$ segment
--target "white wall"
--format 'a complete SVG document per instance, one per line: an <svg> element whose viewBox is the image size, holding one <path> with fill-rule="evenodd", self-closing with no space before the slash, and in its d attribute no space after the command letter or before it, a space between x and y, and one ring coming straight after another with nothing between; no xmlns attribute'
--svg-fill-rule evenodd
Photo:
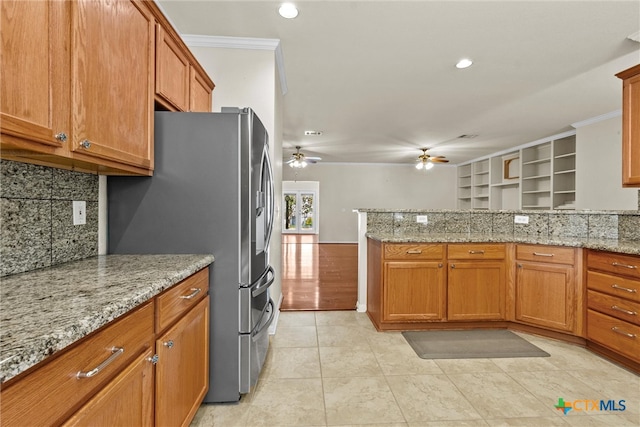
<svg viewBox="0 0 640 427"><path fill-rule="evenodd" d="M622 188L622 117L616 117L590 124L577 127L576 136L576 209L607 210L638 210L638 190L631 188Z"/></svg>
<svg viewBox="0 0 640 427"><path fill-rule="evenodd" d="M388 165L324 163L320 162L301 170L288 167L283 167L283 179L294 181L319 181L322 201L320 205L319 242L358 242L358 223L357 214L352 211L358 208L374 208L405 209L413 208L432 209L456 209L456 168L452 166L438 165L429 171L417 171L412 164Z"/></svg>
<svg viewBox="0 0 640 427"><path fill-rule="evenodd" d="M220 111L221 107L252 107L265 126L270 138L270 151L274 172L276 212L275 210L274 227L270 248L270 264L275 267L276 279L270 290L272 299L278 304L281 296L281 221L280 209L282 194L282 97L274 50L233 49L229 48L192 47L190 49L212 79L216 86L213 92L213 111Z"/></svg>

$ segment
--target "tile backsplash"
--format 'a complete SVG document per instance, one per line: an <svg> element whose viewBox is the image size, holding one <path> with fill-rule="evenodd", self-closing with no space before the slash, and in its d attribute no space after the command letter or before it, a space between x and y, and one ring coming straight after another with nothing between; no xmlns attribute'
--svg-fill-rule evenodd
<svg viewBox="0 0 640 427"><path fill-rule="evenodd" d="M97 255L98 251L98 186L99 177L95 175L5 160L0 160L0 276L23 272ZM73 200L86 202L86 225L73 225L72 204Z"/></svg>
<svg viewBox="0 0 640 427"><path fill-rule="evenodd" d="M474 211L426 210L411 209L413 210L392 212L369 210L367 214L367 231L377 233L490 233L544 237L567 237L640 241L640 212L632 211L610 211L606 212L576 211L567 212L497 211L478 212ZM528 217L528 224L516 224L514 220L516 215L524 215ZM417 222L417 215L427 215L429 223L423 224Z"/></svg>

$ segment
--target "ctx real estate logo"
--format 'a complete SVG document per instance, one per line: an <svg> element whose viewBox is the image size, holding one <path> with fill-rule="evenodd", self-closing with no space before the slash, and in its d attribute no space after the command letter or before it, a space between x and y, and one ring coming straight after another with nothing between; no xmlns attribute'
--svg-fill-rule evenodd
<svg viewBox="0 0 640 427"><path fill-rule="evenodd" d="M566 401L562 398L559 398L555 408L561 411L566 415L572 410L577 412L586 411L623 411L626 409L625 400L594 400L582 399L571 401Z"/></svg>

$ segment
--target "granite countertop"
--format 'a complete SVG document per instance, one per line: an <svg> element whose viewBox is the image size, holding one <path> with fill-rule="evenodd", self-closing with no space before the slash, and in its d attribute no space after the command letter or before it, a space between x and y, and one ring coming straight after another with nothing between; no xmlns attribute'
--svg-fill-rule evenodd
<svg viewBox="0 0 640 427"><path fill-rule="evenodd" d="M6 381L134 308L213 262L213 255L104 255L33 271L0 278L0 384Z"/></svg>
<svg viewBox="0 0 640 427"><path fill-rule="evenodd" d="M558 236L550 237L541 237L533 235L523 235L488 233L439 233L398 232L394 233L366 233L366 237L385 243L468 243L479 242L512 243L525 243L576 247L636 255L640 255L640 241L628 241L613 239L602 239Z"/></svg>

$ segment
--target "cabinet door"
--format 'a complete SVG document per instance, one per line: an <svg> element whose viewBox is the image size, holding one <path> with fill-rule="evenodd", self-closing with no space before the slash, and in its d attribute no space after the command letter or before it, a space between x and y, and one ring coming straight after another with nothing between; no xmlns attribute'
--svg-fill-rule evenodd
<svg viewBox="0 0 640 427"><path fill-rule="evenodd" d="M640 65L639 65L616 75L623 79L623 166L623 186L628 187L640 187Z"/></svg>
<svg viewBox="0 0 640 427"><path fill-rule="evenodd" d="M213 88L205 78L192 66L190 69L190 111L199 112L212 112L212 92Z"/></svg>
<svg viewBox="0 0 640 427"><path fill-rule="evenodd" d="M445 277L443 264L438 262L384 262L383 297L383 321L399 321L440 320L444 319L445 297Z"/></svg>
<svg viewBox="0 0 640 427"><path fill-rule="evenodd" d="M540 264L523 262L517 264L515 296L516 302L516 311L515 316L516 320L553 329L572 332L575 326L575 312L574 307L576 303L574 288L574 268L569 266Z"/></svg>
<svg viewBox="0 0 640 427"><path fill-rule="evenodd" d="M73 54L72 69L72 103L73 137L72 150L81 159L102 159L153 170L152 131L153 127L154 26L155 22L146 5L138 1L78 0L72 3L72 50Z"/></svg>
<svg viewBox="0 0 640 427"><path fill-rule="evenodd" d="M0 3L1 27L0 94L0 121L3 149L26 149L50 153L68 152L62 134L70 137L69 108L69 47L68 2L42 1L4 0Z"/></svg>
<svg viewBox="0 0 640 427"><path fill-rule="evenodd" d="M209 368L209 297L206 297L156 341L156 351L159 356L156 371L156 424L160 426L175 426L188 425L193 418L208 388Z"/></svg>
<svg viewBox="0 0 640 427"><path fill-rule="evenodd" d="M189 98L190 66L186 55L182 52L181 47L175 39L173 39L158 23L156 33L156 76L155 87L156 95L162 99L158 101L172 110L188 111L189 105Z"/></svg>
<svg viewBox="0 0 640 427"><path fill-rule="evenodd" d="M137 359L118 376L106 386L64 424L66 426L120 426L124 427L133 426L153 426L153 365L150 360L153 354L152 350L148 350Z"/></svg>
<svg viewBox="0 0 640 427"><path fill-rule="evenodd" d="M504 262L488 262L450 262L447 289L447 320L500 320L505 318L506 271Z"/></svg>

